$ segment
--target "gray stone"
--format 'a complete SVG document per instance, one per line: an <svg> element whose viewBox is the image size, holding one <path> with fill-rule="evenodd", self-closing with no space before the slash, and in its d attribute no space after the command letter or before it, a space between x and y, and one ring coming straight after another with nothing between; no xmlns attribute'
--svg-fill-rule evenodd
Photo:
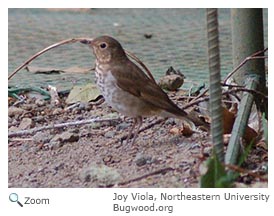
<svg viewBox="0 0 274 216"><path fill-rule="evenodd" d="M80 173L80 177L83 182L87 182L88 183L90 187L105 187L117 184L121 179L121 177L118 171L114 168L103 165L91 164L89 167L85 168L82 169Z"/></svg>
<svg viewBox="0 0 274 216"><path fill-rule="evenodd" d="M24 130L32 128L34 125L33 121L31 120L33 119L27 118L23 118L20 123L19 127L17 127L21 130Z"/></svg>
<svg viewBox="0 0 274 216"><path fill-rule="evenodd" d="M79 134L70 132L71 131L66 131L60 134L55 135L52 140L54 141L67 142L77 142L79 139Z"/></svg>
<svg viewBox="0 0 274 216"><path fill-rule="evenodd" d="M8 116L13 117L13 116L17 116L23 114L25 110L24 109L12 106L8 108Z"/></svg>
<svg viewBox="0 0 274 216"><path fill-rule="evenodd" d="M63 109L61 108L55 108L52 113L54 115L61 114L63 111Z"/></svg>
<svg viewBox="0 0 274 216"><path fill-rule="evenodd" d="M173 75L167 75L163 77L159 80L159 86L164 89L171 91L175 91L176 90L182 86L184 82L184 77L181 76L176 74L171 74Z"/></svg>
<svg viewBox="0 0 274 216"><path fill-rule="evenodd" d="M116 130L120 131L123 130L127 129L128 128L132 126L128 123L124 122L121 123L116 126Z"/></svg>
<svg viewBox="0 0 274 216"><path fill-rule="evenodd" d="M53 149L57 149L61 147L67 143L70 142L77 142L79 139L79 135L80 134L68 131L67 131L64 132L56 135L50 140L49 144L49 148Z"/></svg>
<svg viewBox="0 0 274 216"><path fill-rule="evenodd" d="M47 102L43 99L39 98L35 100L35 104L39 107L44 106L46 103Z"/></svg>
<svg viewBox="0 0 274 216"><path fill-rule="evenodd" d="M115 135L115 131L109 131L107 132L106 132L104 136L107 138L113 138Z"/></svg>
<svg viewBox="0 0 274 216"><path fill-rule="evenodd" d="M135 158L134 160L137 166L142 166L146 164L152 163L152 157L147 155L145 155L142 153L138 153Z"/></svg>
<svg viewBox="0 0 274 216"><path fill-rule="evenodd" d="M34 142L39 143L44 143L42 144L48 143L51 139L53 135L50 135L49 132L44 132L40 131L36 133L33 137Z"/></svg>

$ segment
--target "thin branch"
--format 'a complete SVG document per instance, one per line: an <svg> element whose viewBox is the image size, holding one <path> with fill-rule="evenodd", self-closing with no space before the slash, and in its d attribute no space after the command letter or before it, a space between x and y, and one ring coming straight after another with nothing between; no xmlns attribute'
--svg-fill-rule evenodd
<svg viewBox="0 0 274 216"><path fill-rule="evenodd" d="M206 89L199 95L193 100L182 107L182 109L186 109L194 105L198 104L203 101L205 101L205 99L204 98L200 98L202 97L207 93L209 89L208 88ZM207 98L206 100L209 100L209 97L205 97Z"/></svg>
<svg viewBox="0 0 274 216"><path fill-rule="evenodd" d="M269 97L267 96L266 95L259 91L243 88L238 88L236 89L231 89L226 91L221 94L223 95L227 95L237 92L241 91L248 92L252 94L256 94L262 97L267 99ZM183 109L186 109L192 106L197 105L202 102L205 101L209 100L209 99L208 95L207 97L200 98L200 95L198 99L198 97L194 100L184 106Z"/></svg>
<svg viewBox="0 0 274 216"><path fill-rule="evenodd" d="M165 118L162 118L158 119L150 124L141 128L139 131L140 132L142 132L153 127L158 124L165 122L167 119Z"/></svg>
<svg viewBox="0 0 274 216"><path fill-rule="evenodd" d="M225 92L223 92L223 95L231 94L237 92L241 91L246 92L248 92L252 94L256 94L266 99L268 99L268 96L259 91L251 89L242 88L239 88L235 89L231 89Z"/></svg>
<svg viewBox="0 0 274 216"><path fill-rule="evenodd" d="M242 85L229 84L221 82L221 85L224 86L230 87L233 88L233 87L238 88L244 88L244 86Z"/></svg>
<svg viewBox="0 0 274 216"><path fill-rule="evenodd" d="M19 71L27 66L35 59L44 53L52 49L66 44L78 42L84 40L93 40L90 38L73 38L71 39L67 39L53 44L49 46L38 52L32 56L21 65L17 68L9 75L8 80L9 80ZM126 50L125 49L126 54L140 64L140 65L145 71L150 79L156 83L155 79L154 78L149 70L141 60L136 56L132 53Z"/></svg>
<svg viewBox="0 0 274 216"><path fill-rule="evenodd" d="M39 56L48 51L59 46L64 45L70 43L74 43L82 40L86 38L73 38L71 39L67 39L56 43L49 46L38 52L32 56L21 65L17 68L9 75L8 80L9 80L19 71L23 68L24 68L31 62Z"/></svg>
<svg viewBox="0 0 274 216"><path fill-rule="evenodd" d="M118 183L118 186L126 185L133 182L139 181L143 179L147 178L151 176L160 174L164 174L170 171L174 171L175 169L171 167L165 167L167 168L163 168L152 172L147 174L145 174L141 176L134 178Z"/></svg>
<svg viewBox="0 0 274 216"><path fill-rule="evenodd" d="M261 50L252 54L253 55L249 56L242 61L234 70L229 73L225 79L221 84L224 86L239 87L244 87L242 86L230 85L226 83L229 78L235 73L248 61L254 59L258 59L267 58L267 56L257 56L267 51L269 49L267 48L263 49L265 50ZM198 104L203 101L209 100L209 98L208 97L200 99L202 97L207 93L209 89L207 88L206 90L199 95L193 100L189 103L187 103L184 107L183 105L183 109L186 109L194 105ZM261 95L263 93L256 92ZM244 91L243 88L240 90ZM265 95L262 96L266 97Z"/></svg>
<svg viewBox="0 0 274 216"><path fill-rule="evenodd" d="M223 83L226 84L227 80L235 73L245 64L250 60L259 59L263 59L268 57L266 56L258 56L261 54L267 51L268 49L269 48L265 48L265 49L254 53L250 56L246 57L234 70L228 74Z"/></svg>
<svg viewBox="0 0 274 216"><path fill-rule="evenodd" d="M255 172L247 170L235 165L229 164L225 164L226 167L231 170L235 171L239 173L243 173L251 176L255 178L257 178L261 181L266 182L268 181L268 179L263 177L259 174Z"/></svg>
<svg viewBox="0 0 274 216"><path fill-rule="evenodd" d="M119 121L121 119L119 118L110 118L102 119L94 118L96 119L91 119L78 121L56 124L45 126L40 127L27 130L23 130L14 132L10 132L8 135L9 138L17 136L30 135L32 135L40 131L54 129L66 127L80 125L88 124L92 123L105 122Z"/></svg>

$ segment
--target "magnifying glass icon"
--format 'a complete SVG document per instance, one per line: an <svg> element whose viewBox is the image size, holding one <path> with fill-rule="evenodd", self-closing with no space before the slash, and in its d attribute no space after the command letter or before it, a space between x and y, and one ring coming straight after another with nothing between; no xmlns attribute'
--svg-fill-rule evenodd
<svg viewBox="0 0 274 216"><path fill-rule="evenodd" d="M17 202L19 206L20 205L22 208L23 206L23 204L19 201L18 200L18 194L16 193L11 193L9 196L9 200L12 202Z"/></svg>

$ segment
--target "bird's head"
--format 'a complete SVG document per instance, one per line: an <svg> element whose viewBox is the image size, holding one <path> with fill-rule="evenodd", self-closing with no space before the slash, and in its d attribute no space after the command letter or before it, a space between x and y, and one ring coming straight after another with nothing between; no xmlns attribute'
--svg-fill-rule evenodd
<svg viewBox="0 0 274 216"><path fill-rule="evenodd" d="M98 62L101 63L109 63L114 60L117 60L125 58L126 56L125 52L120 43L115 39L109 36L99 36L101 37L96 37L98 38L88 40L88 39L81 40L81 43L87 44L92 48Z"/></svg>

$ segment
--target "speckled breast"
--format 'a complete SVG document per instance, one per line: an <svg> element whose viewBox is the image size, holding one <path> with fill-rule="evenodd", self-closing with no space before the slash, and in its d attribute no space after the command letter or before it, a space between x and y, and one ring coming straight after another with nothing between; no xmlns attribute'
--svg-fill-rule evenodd
<svg viewBox="0 0 274 216"><path fill-rule="evenodd" d="M102 70L101 66L96 66L96 82L103 96L108 104L109 105L114 109L124 115L132 117L143 116L150 116L154 114L153 110L151 108L149 109L148 105L137 97L125 91L118 87L116 78L111 73L110 69L106 70Z"/></svg>

